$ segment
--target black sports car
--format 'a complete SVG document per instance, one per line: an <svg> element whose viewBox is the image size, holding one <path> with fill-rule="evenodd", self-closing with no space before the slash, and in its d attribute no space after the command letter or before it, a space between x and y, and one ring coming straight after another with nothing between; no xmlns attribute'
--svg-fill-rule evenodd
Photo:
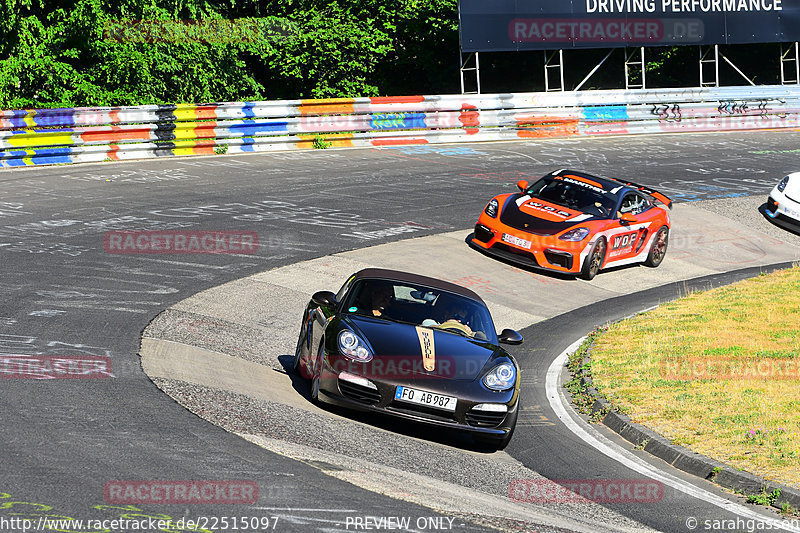
<svg viewBox="0 0 800 533"><path fill-rule="evenodd" d="M323 291L315 293L304 312L294 362L295 372L312 381L311 392L312 399L360 410L378 412L413 421L467 431L480 443L502 448L509 442L517 420L519 401L519 370L516 361L499 344L521 344L522 336L514 330L506 329L497 334L485 303L477 294L460 286L432 278L393 270L365 269L349 277L337 294Z"/></svg>

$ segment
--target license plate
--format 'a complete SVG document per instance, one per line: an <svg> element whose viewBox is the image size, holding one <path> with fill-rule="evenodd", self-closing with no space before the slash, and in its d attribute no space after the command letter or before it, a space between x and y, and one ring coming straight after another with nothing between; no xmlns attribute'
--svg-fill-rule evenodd
<svg viewBox="0 0 800 533"><path fill-rule="evenodd" d="M502 238L503 241L528 249L530 249L532 244L531 241L526 240L515 236L503 233Z"/></svg>
<svg viewBox="0 0 800 533"><path fill-rule="evenodd" d="M453 412L456 408L457 399L453 397L429 392L404 386L398 386L395 395L395 400L422 405L435 408Z"/></svg>

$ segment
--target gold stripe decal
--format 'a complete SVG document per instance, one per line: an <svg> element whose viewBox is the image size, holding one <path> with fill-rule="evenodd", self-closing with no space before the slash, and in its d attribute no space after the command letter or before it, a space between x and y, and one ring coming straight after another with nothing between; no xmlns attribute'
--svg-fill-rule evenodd
<svg viewBox="0 0 800 533"><path fill-rule="evenodd" d="M434 336L433 331L427 328L417 326L416 331L418 336L425 370L430 372L435 369L435 355Z"/></svg>

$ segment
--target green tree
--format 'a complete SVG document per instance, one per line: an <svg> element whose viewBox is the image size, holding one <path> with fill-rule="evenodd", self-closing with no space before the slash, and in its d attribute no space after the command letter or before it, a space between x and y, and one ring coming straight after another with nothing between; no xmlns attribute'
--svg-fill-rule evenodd
<svg viewBox="0 0 800 533"><path fill-rule="evenodd" d="M207 1L121 0L79 0L75 3L52 0L0 0L0 107L84 106L264 99L372 96L425 91L445 79L455 67L456 47L455 0L279 0L267 3L250 0ZM137 20L160 21L200 20L207 28L211 21L245 21L256 29L240 39L188 35L187 23L176 22L170 31ZM184 38L173 39L176 32Z"/></svg>

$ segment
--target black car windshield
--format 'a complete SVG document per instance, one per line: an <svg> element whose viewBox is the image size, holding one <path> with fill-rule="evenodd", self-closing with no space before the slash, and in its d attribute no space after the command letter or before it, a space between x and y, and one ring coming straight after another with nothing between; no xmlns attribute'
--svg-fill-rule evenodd
<svg viewBox="0 0 800 533"><path fill-rule="evenodd" d="M611 217L616 206L617 200L616 194L581 180L561 176L555 177L547 176L537 181L527 189L526 193L532 197L547 201L558 205L577 210L590 215L606 217Z"/></svg>
<svg viewBox="0 0 800 533"><path fill-rule="evenodd" d="M352 285L342 305L342 312L378 318L441 330L446 332L496 344L497 340L495 329L488 309L482 304L474 300L448 291L410 283L379 279L362 279Z"/></svg>

